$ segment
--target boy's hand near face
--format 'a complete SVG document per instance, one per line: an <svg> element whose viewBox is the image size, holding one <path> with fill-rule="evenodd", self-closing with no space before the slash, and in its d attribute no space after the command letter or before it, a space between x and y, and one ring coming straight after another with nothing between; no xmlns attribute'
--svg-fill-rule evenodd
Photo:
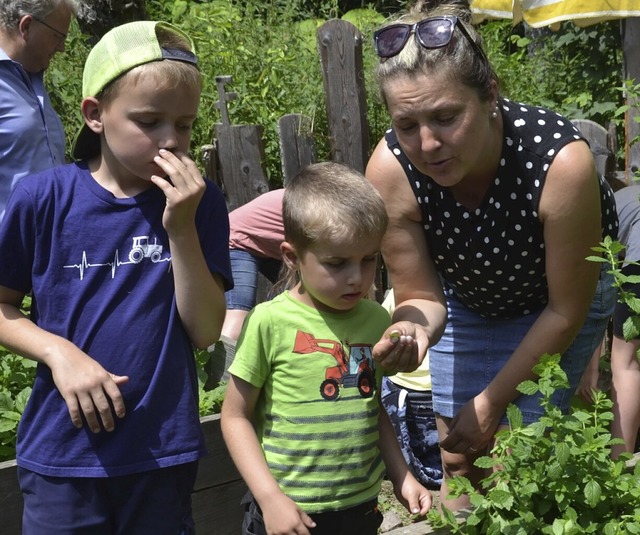
<svg viewBox="0 0 640 535"><path fill-rule="evenodd" d="M203 178L195 163L186 154L179 152L173 153L169 150L161 149L155 159L156 164L164 170L170 181L162 177L155 175L151 177L151 181L163 191L166 197L166 206L163 218L163 225L170 235L179 235L190 227L194 230L195 213L204 193L206 186Z"/></svg>

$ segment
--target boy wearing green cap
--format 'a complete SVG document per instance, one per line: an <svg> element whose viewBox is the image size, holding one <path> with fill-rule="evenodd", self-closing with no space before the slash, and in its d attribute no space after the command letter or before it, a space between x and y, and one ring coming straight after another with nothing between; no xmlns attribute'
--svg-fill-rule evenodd
<svg viewBox="0 0 640 535"><path fill-rule="evenodd" d="M82 112L85 121L72 150L79 162L54 168L21 181L9 200L0 236L0 344L39 363L36 380L19 428L17 450L18 475L25 502L23 525L24 534L168 534L191 532L190 498L199 459L206 451L198 417L197 381L192 346L205 348L218 339L225 312L224 291L232 286L228 254L228 218L223 195L212 183L205 181L187 153L202 86L191 39L172 25L143 20L119 26L107 33L90 53L84 69ZM30 319L20 313L21 299L30 291L34 297Z"/></svg>

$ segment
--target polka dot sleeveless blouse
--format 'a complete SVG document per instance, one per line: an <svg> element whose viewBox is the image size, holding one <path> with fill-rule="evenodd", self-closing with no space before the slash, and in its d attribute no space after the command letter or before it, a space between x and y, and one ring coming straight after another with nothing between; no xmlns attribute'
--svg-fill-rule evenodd
<svg viewBox="0 0 640 535"><path fill-rule="evenodd" d="M477 209L470 211L456 201L448 188L439 186L429 177L416 170L403 152L392 129L386 132L386 140L390 149L404 168L421 210L427 242L433 259L444 284L445 292L484 317L501 318L519 317L540 309L548 302L548 291L545 270L545 251L542 225L538 216L539 200L548 169L554 157L563 146L578 139L584 139L570 121L554 112L540 107L529 106L503 99L500 106L504 121L504 138L501 158L496 176L482 203ZM600 177L603 234L616 238L618 225L613 194L605 179Z"/></svg>

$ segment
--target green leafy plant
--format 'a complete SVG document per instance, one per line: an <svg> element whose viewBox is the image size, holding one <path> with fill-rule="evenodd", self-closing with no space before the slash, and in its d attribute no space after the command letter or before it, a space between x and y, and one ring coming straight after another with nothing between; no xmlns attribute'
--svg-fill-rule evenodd
<svg viewBox="0 0 640 535"><path fill-rule="evenodd" d="M233 80L227 89L239 96L227 104L231 123L237 125L260 125L263 129L266 175L274 186L282 183L277 122L285 114L298 113L311 117L319 160L330 158L324 87L316 40L316 30L325 20L340 17L356 25L361 32L370 145L374 146L388 128L389 118L378 92L373 70L378 60L373 49L372 34L388 13L399 7L378 3L381 9L360 8L340 13L341 4L333 0L310 2L306 0L212 0L205 2L193 0L147 0L149 18L174 22L194 38L205 83L192 141L192 153L197 159L199 148L213 142L216 123L221 122L215 76L230 75ZM505 95L516 100L550 107L572 118L589 118L604 125L623 104L622 95L617 89L622 85L620 32L615 21L581 29L567 22L556 32L545 31L539 36L528 35L521 25L513 26L510 21L489 21L479 27L489 55L503 83ZM80 112L82 69L91 44L74 21L71 27L64 54L57 54L46 73L46 80L54 106L63 119L69 147L82 122Z"/></svg>
<svg viewBox="0 0 640 535"><path fill-rule="evenodd" d="M526 381L519 386L519 391L528 395L540 392L545 413L538 422L523 426L520 410L512 404L507 411L511 428L499 432L491 457L480 457L475 465L493 472L481 482L482 492L475 490L466 478L456 477L451 480L450 488L452 496L469 495L472 506L470 513L461 524L445 506L441 516L436 510L429 513L429 520L434 527L447 527L452 534L525 535L535 534L566 535L589 533L603 535L640 533L640 464L630 470L624 460L628 455L614 461L610 456L611 445L619 441L610 437L609 426L613 416L610 410L612 404L605 394L597 393L590 409L575 409L566 415L550 401L555 389L568 387L566 375L559 365L560 355L544 355L534 371L539 377L538 381Z"/></svg>
<svg viewBox="0 0 640 535"><path fill-rule="evenodd" d="M207 385L209 377L207 371L208 365L211 355L207 350L196 350L194 355L196 360L199 388L199 413L201 417L213 414L219 413L221 409L226 389L226 382L222 382L210 389Z"/></svg>
<svg viewBox="0 0 640 535"><path fill-rule="evenodd" d="M0 462L14 458L17 428L28 399L31 393L31 386L35 377L36 363L15 354L0 346ZM31 297L25 297L21 308L25 315L29 313L31 305Z"/></svg>
<svg viewBox="0 0 640 535"><path fill-rule="evenodd" d="M625 275L622 271L622 264L619 258L625 247L620 243L607 236L599 246L592 248L594 252L601 253L602 256L591 256L586 259L595 262L606 263L610 265L610 272L614 278L613 286L616 288L618 300L624 303L632 310L634 314L627 318L623 326L623 335L626 340L630 340L640 337L640 299L632 292L625 289L624 284L636 284L640 283L640 275ZM637 265L639 263L629 261L628 264L633 264Z"/></svg>

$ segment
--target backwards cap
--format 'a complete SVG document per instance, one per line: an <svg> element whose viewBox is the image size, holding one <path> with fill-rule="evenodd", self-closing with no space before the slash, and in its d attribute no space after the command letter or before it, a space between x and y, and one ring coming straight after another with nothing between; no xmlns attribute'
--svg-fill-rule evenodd
<svg viewBox="0 0 640 535"><path fill-rule="evenodd" d="M198 65L193 42L189 36L171 24L155 21L137 21L118 26L106 33L89 53L84 68L82 97L95 97L112 82L135 67L148 63L167 59L181 61ZM100 153L100 138L85 123L77 134L72 149L72 155L76 160L90 158ZM159 28L174 33L183 38L190 50L161 47L155 31Z"/></svg>

